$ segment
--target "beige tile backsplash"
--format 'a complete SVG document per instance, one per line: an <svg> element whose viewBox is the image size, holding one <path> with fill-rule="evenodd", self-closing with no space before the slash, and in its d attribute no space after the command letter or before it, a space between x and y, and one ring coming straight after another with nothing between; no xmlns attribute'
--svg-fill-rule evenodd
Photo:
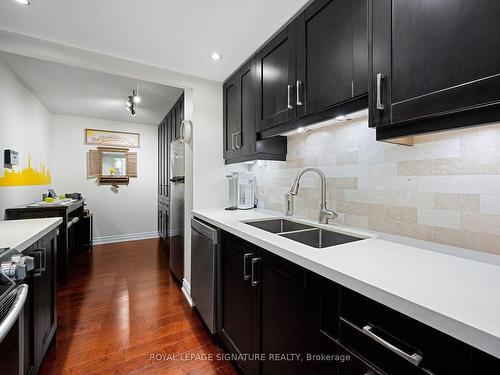
<svg viewBox="0 0 500 375"><path fill-rule="evenodd" d="M416 137L414 146L396 145L375 141L375 130L368 128L366 118L326 126L306 133L289 136L287 162L259 162L253 166L257 181L257 196L261 207L282 211L285 194L300 168L313 166L323 169L328 181L328 205L339 213L338 222L353 226L492 253L500 255L500 124ZM296 214L307 218L316 219L319 214L319 180L314 174L305 174L296 200Z"/></svg>

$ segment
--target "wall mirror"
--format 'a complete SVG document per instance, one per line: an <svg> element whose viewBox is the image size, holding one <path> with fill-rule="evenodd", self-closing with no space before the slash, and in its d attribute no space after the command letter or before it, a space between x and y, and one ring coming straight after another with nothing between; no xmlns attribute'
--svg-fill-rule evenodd
<svg viewBox="0 0 500 375"><path fill-rule="evenodd" d="M120 151L103 151L102 154L101 166L102 170L102 175L107 176L111 176L120 177L127 176L126 169L126 159L127 153Z"/></svg>
<svg viewBox="0 0 500 375"><path fill-rule="evenodd" d="M89 150L87 159L88 163L87 168L87 178L97 178L98 184L128 184L131 177L137 177L137 154L133 152L129 152L128 149L122 148L109 148L99 147L95 150Z"/></svg>

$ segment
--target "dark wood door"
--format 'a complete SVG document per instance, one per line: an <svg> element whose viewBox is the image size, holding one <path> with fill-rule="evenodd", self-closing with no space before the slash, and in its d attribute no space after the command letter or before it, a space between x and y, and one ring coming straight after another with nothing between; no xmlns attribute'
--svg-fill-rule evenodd
<svg viewBox="0 0 500 375"><path fill-rule="evenodd" d="M163 191L163 187L162 178L163 178L162 173L162 146L163 148L162 139L162 127L163 121L158 127L158 195L162 195Z"/></svg>
<svg viewBox="0 0 500 375"><path fill-rule="evenodd" d="M180 113L183 112L183 96L181 96L174 106L172 110L172 114L173 128L174 130L173 135L173 139L178 139L180 138L180 134L181 122L183 118L183 114Z"/></svg>
<svg viewBox="0 0 500 375"><path fill-rule="evenodd" d="M269 42L269 43L258 52L256 64L256 93L257 130L261 130L269 128L296 118L296 107L294 99L296 79L296 23L292 22Z"/></svg>
<svg viewBox="0 0 500 375"><path fill-rule="evenodd" d="M308 336L313 334L308 331L308 295L306 287L304 269L275 255L264 251L258 264L258 274L257 281L260 285L260 336L261 347L260 352L265 354L271 360L261 361L261 374L294 374L301 375L306 373L306 367L305 357L307 353L311 353L308 343ZM285 353L302 354L303 361L295 357L289 357L285 360L273 360L270 356L276 353Z"/></svg>
<svg viewBox="0 0 500 375"><path fill-rule="evenodd" d="M369 64L368 51L368 0L352 0L352 9L353 37L352 41L353 69L353 97L357 97L368 94L368 68Z"/></svg>
<svg viewBox="0 0 500 375"><path fill-rule="evenodd" d="M239 122L235 137L236 149L235 156L238 157L249 155L255 152L256 146L255 106L255 67L252 59L237 72L239 101Z"/></svg>
<svg viewBox="0 0 500 375"><path fill-rule="evenodd" d="M161 157L162 161L161 164L162 172L161 170L162 176L162 196L168 195L168 161L167 157L168 151L168 143L166 139L168 131L167 130L167 121L164 121L162 125L162 132L161 136L162 150Z"/></svg>
<svg viewBox="0 0 500 375"><path fill-rule="evenodd" d="M297 107L297 111L300 116L319 111L349 99L353 97L353 31L352 0L319 0L310 5L298 18L297 33L298 46L297 51L298 60L297 65L297 81L295 87L294 103Z"/></svg>
<svg viewBox="0 0 500 375"><path fill-rule="evenodd" d="M238 87L238 73L236 73L226 81L223 86L223 121L224 143L224 159L231 159L235 157L236 144L235 141L236 133L241 132L240 102L240 97Z"/></svg>
<svg viewBox="0 0 500 375"><path fill-rule="evenodd" d="M171 133L170 135L171 130L169 124L170 118L167 116L164 126L163 138L162 141L164 145L164 150L162 158L163 158L163 173L164 177L163 182L163 195L168 198L169 195L169 187L170 171L169 167L170 163L170 143Z"/></svg>
<svg viewBox="0 0 500 375"><path fill-rule="evenodd" d="M33 279L33 308L33 335L34 339L33 350L35 370L37 372L40 367L49 346L57 328L56 291L57 282L56 278L57 272L57 253L56 238L55 231L41 239L32 249L38 256L38 267L41 271L34 274Z"/></svg>
<svg viewBox="0 0 500 375"><path fill-rule="evenodd" d="M432 119L489 107L498 107L500 100L500 51L497 38L492 36L500 35L500 2L493 0L485 0L473 2L465 0L447 1L403 0L371 0L371 8L370 17L372 28L370 51L371 66L370 71L370 126L377 126Z"/></svg>
<svg viewBox="0 0 500 375"><path fill-rule="evenodd" d="M260 328L255 324L258 287L252 287L250 276L252 259L256 257L256 249L248 243L224 232L222 239L221 264L221 290L222 294L220 323L221 322L220 336L224 344L230 353L240 355L256 353ZM245 375L257 374L258 364L250 360L240 360L236 362Z"/></svg>
<svg viewBox="0 0 500 375"><path fill-rule="evenodd" d="M162 237L162 217L161 202L158 202L157 219L157 231L160 238Z"/></svg>
<svg viewBox="0 0 500 375"><path fill-rule="evenodd" d="M172 140L174 140L178 138L178 136L177 121L178 113L177 102L172 109L171 111L172 129Z"/></svg>
<svg viewBox="0 0 500 375"><path fill-rule="evenodd" d="M33 303L34 299L33 288L33 276L28 273L28 277L23 280L24 284L28 285L28 296L25 303L24 308L24 359L23 357L24 365L24 375L34 374L34 349L33 312ZM35 247L31 246L23 252L26 254L30 254Z"/></svg>

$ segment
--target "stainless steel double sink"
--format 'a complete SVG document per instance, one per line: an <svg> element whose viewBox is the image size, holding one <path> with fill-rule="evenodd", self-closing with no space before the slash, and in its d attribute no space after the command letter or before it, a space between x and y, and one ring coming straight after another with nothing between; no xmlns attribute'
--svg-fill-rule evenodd
<svg viewBox="0 0 500 375"><path fill-rule="evenodd" d="M335 231L309 225L289 220L278 218L280 219L268 219L257 221L246 221L245 224L258 228L301 243L316 248L324 248L338 245L365 239L366 238L356 237Z"/></svg>

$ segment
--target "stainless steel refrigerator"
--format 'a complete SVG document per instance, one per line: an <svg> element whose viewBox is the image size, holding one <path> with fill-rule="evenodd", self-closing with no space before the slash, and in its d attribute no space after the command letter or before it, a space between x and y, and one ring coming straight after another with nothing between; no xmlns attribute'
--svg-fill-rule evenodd
<svg viewBox="0 0 500 375"><path fill-rule="evenodd" d="M185 144L179 139L171 142L170 153L170 183L170 214L168 226L168 230L170 253L170 268L174 276L182 283L184 272L184 209L185 187L184 183L185 177L184 148Z"/></svg>

